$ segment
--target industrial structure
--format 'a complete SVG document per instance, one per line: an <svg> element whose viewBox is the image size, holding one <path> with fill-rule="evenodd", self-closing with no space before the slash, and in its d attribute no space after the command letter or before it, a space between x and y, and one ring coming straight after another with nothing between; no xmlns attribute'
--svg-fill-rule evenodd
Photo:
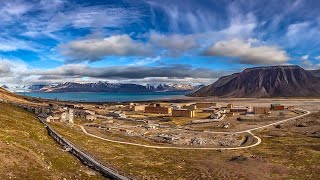
<svg viewBox="0 0 320 180"><path fill-rule="evenodd" d="M172 107L167 107L163 106L160 104L152 104L146 107L145 108L145 113L161 114L171 114L172 112Z"/></svg>
<svg viewBox="0 0 320 180"><path fill-rule="evenodd" d="M172 111L172 117L186 117L191 118L196 116L196 112L194 110L184 109L175 109L173 110Z"/></svg>

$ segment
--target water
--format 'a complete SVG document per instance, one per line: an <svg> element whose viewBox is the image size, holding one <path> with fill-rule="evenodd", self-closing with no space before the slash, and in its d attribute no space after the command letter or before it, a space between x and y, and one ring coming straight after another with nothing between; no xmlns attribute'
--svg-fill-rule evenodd
<svg viewBox="0 0 320 180"><path fill-rule="evenodd" d="M155 100L159 100L177 98L181 98L186 97L184 96L190 92L147 92L133 93L101 92L77 92L59 93L37 92L20 92L16 94L19 94L38 98L49 99L68 101L93 102L121 102L140 101Z"/></svg>

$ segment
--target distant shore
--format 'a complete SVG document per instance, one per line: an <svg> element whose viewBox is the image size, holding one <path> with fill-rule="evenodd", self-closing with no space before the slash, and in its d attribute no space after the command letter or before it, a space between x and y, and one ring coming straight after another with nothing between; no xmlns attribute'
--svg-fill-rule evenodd
<svg viewBox="0 0 320 180"><path fill-rule="evenodd" d="M186 96L185 95L191 92L165 92L131 93L102 93L83 92L63 93L55 93L23 92L19 92L15 94L17 94L33 99L37 100L52 101L66 102L81 103L94 103L98 104L105 103L120 103L139 102L143 102L166 101L185 101L188 99L194 99Z"/></svg>

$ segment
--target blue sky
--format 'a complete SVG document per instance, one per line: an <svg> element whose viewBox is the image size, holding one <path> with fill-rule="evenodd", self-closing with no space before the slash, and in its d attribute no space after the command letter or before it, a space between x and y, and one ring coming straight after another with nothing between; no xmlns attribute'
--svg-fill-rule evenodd
<svg viewBox="0 0 320 180"><path fill-rule="evenodd" d="M320 69L320 1L312 0L288 0L279 2L278 0L179 0L99 0L1 0L0 5L0 63L1 84L29 84L58 83L67 81L80 82L108 81L113 82L150 84L165 83L177 83L208 84L213 82L220 76L243 70L244 68L268 65L296 64L307 69Z"/></svg>

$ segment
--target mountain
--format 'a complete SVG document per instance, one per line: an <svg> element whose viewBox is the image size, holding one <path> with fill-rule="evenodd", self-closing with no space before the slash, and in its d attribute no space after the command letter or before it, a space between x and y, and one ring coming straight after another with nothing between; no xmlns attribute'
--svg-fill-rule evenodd
<svg viewBox="0 0 320 180"><path fill-rule="evenodd" d="M2 88L11 92L23 92L38 91L43 88L49 85L24 85L20 86L16 85L17 86L10 86L4 85L0 87L2 87Z"/></svg>
<svg viewBox="0 0 320 180"><path fill-rule="evenodd" d="M2 85L1 88L6 89L10 88L9 87L5 85Z"/></svg>
<svg viewBox="0 0 320 180"><path fill-rule="evenodd" d="M310 73L315 76L319 78L320 78L320 70L309 70Z"/></svg>
<svg viewBox="0 0 320 180"><path fill-rule="evenodd" d="M145 85L131 84L111 83L107 82L89 83L83 83L65 82L67 83L63 83L56 85L47 85L35 91L46 92L156 92L160 91L167 92L191 91L197 90L199 88L196 86L189 85L173 84L161 84L156 87L148 84L144 86Z"/></svg>
<svg viewBox="0 0 320 180"><path fill-rule="evenodd" d="M134 84L128 84L110 83L106 82L90 83L83 83L65 82L67 83L62 83L55 86L46 86L39 90L45 92L147 92L152 91L146 87L146 86Z"/></svg>
<svg viewBox="0 0 320 180"><path fill-rule="evenodd" d="M233 97L315 97L313 96L320 97L320 79L314 75L314 73L307 71L302 68L298 66L271 66L267 67L248 68L239 73L235 73L231 75L222 77L212 84L204 87L193 93L189 94L189 96L197 96L201 97L206 96Z"/></svg>
<svg viewBox="0 0 320 180"><path fill-rule="evenodd" d="M187 91L191 91L198 90L198 87L197 86L193 86L189 84L185 85L186 84L159 84L155 89L155 91L172 92Z"/></svg>

